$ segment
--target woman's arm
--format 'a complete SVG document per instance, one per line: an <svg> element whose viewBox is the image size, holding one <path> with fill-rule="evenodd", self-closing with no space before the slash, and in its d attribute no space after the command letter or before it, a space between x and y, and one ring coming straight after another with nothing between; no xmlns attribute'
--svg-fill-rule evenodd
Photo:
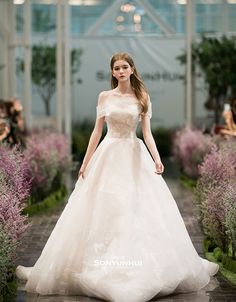
<svg viewBox="0 0 236 302"><path fill-rule="evenodd" d="M84 177L84 172L87 166L87 165L96 149L99 142L101 138L102 134L103 126L104 126L105 118L104 114L98 114L98 110L97 113L97 115L95 125L89 140L88 146L81 166L78 175L79 178L81 174L83 179ZM103 107L106 99L106 95L102 91L99 95L97 104L97 108Z"/></svg>
<svg viewBox="0 0 236 302"><path fill-rule="evenodd" d="M101 138L105 117L103 117L96 119L96 121L95 126L90 137L87 149L81 167L79 171L79 176L82 174L83 179L84 177L83 172L84 172L88 163L96 149L99 142Z"/></svg>
<svg viewBox="0 0 236 302"><path fill-rule="evenodd" d="M164 167L161 161L159 153L157 149L156 144L153 137L151 130L150 122L150 118L146 115L143 117L142 118L142 131L144 140L152 156L155 163L156 171L157 174L162 174L164 171Z"/></svg>
<svg viewBox="0 0 236 302"><path fill-rule="evenodd" d="M225 120L225 122L227 126L228 129L230 130L234 130L233 122L233 118L232 113L231 111L226 110L222 112L224 113L222 114Z"/></svg>

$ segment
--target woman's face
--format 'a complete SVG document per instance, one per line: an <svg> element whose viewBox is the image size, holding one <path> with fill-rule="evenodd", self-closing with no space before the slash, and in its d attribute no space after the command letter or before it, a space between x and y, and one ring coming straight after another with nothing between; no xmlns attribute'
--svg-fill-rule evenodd
<svg viewBox="0 0 236 302"><path fill-rule="evenodd" d="M130 76L133 72L133 70L127 61L123 60L118 60L116 61L115 62L113 66L112 73L112 74L118 81L119 82L124 82L128 80L129 80Z"/></svg>

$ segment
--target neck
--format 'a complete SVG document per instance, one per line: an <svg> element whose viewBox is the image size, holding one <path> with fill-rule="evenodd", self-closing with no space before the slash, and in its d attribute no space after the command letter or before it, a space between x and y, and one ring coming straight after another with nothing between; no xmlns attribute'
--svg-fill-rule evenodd
<svg viewBox="0 0 236 302"><path fill-rule="evenodd" d="M122 93L132 93L133 91L130 81L126 81L128 82L118 83L117 90Z"/></svg>

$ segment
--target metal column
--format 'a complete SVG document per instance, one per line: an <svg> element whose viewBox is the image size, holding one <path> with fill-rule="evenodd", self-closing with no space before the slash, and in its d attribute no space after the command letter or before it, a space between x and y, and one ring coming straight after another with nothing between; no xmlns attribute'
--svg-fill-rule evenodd
<svg viewBox="0 0 236 302"><path fill-rule="evenodd" d="M188 0L187 2L186 11L186 46L187 56L186 77L186 124L190 126L193 124L193 109L192 88L192 50L193 30L193 4L192 0Z"/></svg>
<svg viewBox="0 0 236 302"><path fill-rule="evenodd" d="M62 28L62 0L57 0L57 19L56 26L57 30L56 35L57 40L56 47L56 112L57 126L57 130L62 133L62 110L63 112L62 105L62 88L63 84L62 69L63 62L62 57L62 37L63 33Z"/></svg>
<svg viewBox="0 0 236 302"><path fill-rule="evenodd" d="M30 0L25 0L24 7L24 108L25 114L26 126L29 130L32 126L32 91L31 86L32 88L31 75L31 7Z"/></svg>
<svg viewBox="0 0 236 302"><path fill-rule="evenodd" d="M70 141L71 139L71 75L70 56L71 52L70 39L70 7L67 0L64 0L64 70L65 74L64 93L64 105L65 111L64 109L65 115L65 133Z"/></svg>
<svg viewBox="0 0 236 302"><path fill-rule="evenodd" d="M15 6L13 2L14 1L9 1L8 4L8 13L10 25L10 36L9 41L8 62L8 66L9 70L8 75L8 90L7 94L9 98L16 95L16 59L15 54L16 34L16 21L15 23L16 17L16 13Z"/></svg>

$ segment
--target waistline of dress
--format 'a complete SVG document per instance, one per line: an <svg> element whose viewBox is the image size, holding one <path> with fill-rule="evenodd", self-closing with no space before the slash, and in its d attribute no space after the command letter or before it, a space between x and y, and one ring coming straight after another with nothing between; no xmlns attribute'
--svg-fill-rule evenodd
<svg viewBox="0 0 236 302"><path fill-rule="evenodd" d="M106 134L104 137L104 139L119 140L139 140L141 139L136 136L128 137L123 136L125 137L117 137Z"/></svg>

